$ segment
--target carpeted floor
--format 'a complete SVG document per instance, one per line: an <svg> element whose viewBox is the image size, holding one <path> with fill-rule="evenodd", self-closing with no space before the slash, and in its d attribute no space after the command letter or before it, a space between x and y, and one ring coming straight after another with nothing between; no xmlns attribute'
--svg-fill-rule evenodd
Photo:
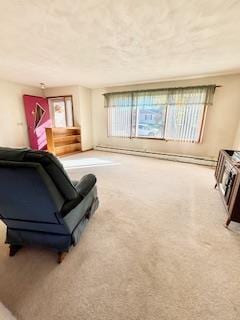
<svg viewBox="0 0 240 320"><path fill-rule="evenodd" d="M86 320L236 320L240 318L239 294L240 290L240 228L238 224L231 223L229 231L222 226L226 216L218 193L214 188L214 171L207 167L139 157L92 151L65 159L64 163L72 179L80 178L84 173L92 172L97 175L101 206L89 224L79 243L66 257L61 265L56 264L56 255L50 250L30 248L24 248L13 258L8 258L8 247L4 245L5 227L0 223L0 299L19 320L66 320L71 319Z"/></svg>

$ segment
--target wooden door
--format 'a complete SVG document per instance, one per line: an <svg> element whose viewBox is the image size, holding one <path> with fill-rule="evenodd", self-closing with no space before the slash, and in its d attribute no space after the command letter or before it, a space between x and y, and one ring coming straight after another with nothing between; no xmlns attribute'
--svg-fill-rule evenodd
<svg viewBox="0 0 240 320"><path fill-rule="evenodd" d="M47 142L45 128L52 127L52 123L49 110L48 100L42 97L26 95L23 96L25 112L27 122L30 147L37 150L43 150L47 149Z"/></svg>

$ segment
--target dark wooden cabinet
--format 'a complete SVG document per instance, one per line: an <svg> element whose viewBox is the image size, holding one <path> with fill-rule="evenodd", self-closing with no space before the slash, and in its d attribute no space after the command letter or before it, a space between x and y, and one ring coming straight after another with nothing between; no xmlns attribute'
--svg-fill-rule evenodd
<svg viewBox="0 0 240 320"><path fill-rule="evenodd" d="M218 160L215 173L216 183L215 187L219 187L218 188L226 210L228 214L228 217L226 221L226 226L228 226L231 221L240 222L240 151L228 150L221 150L219 154Z"/></svg>

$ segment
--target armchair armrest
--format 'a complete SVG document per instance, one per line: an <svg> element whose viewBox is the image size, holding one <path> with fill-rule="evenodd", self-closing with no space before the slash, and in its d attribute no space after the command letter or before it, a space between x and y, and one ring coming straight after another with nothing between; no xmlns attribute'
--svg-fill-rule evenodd
<svg viewBox="0 0 240 320"><path fill-rule="evenodd" d="M74 187L76 190L78 194L77 198L71 200L66 202L63 206L61 210L61 214L63 217L65 216L75 207L83 200L83 198L87 196L96 183L97 179L96 178L93 174L87 174L89 175L85 175L79 182L75 181L72 182Z"/></svg>
<svg viewBox="0 0 240 320"><path fill-rule="evenodd" d="M94 174L88 174L83 177L75 187L79 195L82 195L80 196L85 197L90 191L94 186L95 185L97 180Z"/></svg>

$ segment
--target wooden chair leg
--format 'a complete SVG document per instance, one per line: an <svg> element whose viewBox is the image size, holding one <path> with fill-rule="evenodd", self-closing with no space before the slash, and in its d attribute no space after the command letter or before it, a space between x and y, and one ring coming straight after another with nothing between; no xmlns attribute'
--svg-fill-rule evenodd
<svg viewBox="0 0 240 320"><path fill-rule="evenodd" d="M64 259L67 253L68 252L58 252L58 263L60 264Z"/></svg>
<svg viewBox="0 0 240 320"><path fill-rule="evenodd" d="M231 221L231 218L229 217L226 222L225 225L225 226L227 229Z"/></svg>
<svg viewBox="0 0 240 320"><path fill-rule="evenodd" d="M10 245L9 248L9 256L15 256L15 255L17 252L18 251L23 247L19 245Z"/></svg>

